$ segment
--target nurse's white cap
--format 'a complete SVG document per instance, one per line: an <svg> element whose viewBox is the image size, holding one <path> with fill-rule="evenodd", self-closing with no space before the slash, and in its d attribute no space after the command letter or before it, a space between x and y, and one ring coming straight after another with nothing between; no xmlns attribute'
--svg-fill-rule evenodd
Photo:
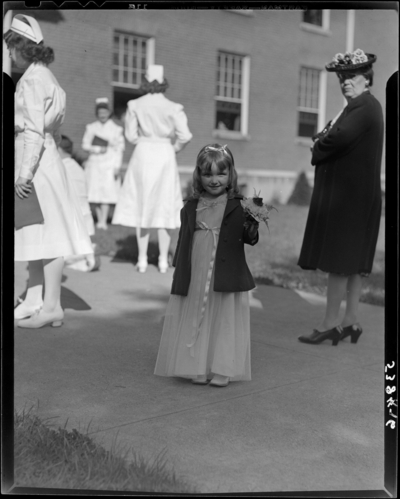
<svg viewBox="0 0 400 499"><path fill-rule="evenodd" d="M43 35L38 22L32 17L21 14L17 14L13 19L10 29L18 34L27 38L33 41L38 44L43 40ZM29 24L27 24L21 19L25 19Z"/></svg>
<svg viewBox="0 0 400 499"><path fill-rule="evenodd" d="M160 84L163 83L164 79L164 69L163 65L150 65L147 67L146 74L146 79L150 82L157 80Z"/></svg>

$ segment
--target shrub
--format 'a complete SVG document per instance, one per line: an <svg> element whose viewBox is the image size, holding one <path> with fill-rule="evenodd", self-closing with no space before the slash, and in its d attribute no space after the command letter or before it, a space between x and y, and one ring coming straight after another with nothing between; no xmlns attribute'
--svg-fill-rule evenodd
<svg viewBox="0 0 400 499"><path fill-rule="evenodd" d="M308 182L305 172L301 172L298 177L293 191L291 195L288 200L287 204L292 204L302 206L307 206L310 204L312 192L312 189Z"/></svg>

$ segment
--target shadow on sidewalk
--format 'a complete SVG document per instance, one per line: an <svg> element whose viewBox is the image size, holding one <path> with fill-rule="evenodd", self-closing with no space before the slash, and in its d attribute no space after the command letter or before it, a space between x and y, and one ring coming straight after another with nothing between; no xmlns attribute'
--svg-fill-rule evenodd
<svg viewBox="0 0 400 499"><path fill-rule="evenodd" d="M136 264L138 260L138 247L136 235L130 235L125 238L117 240L116 243L118 249L112 259L112 263L119 263L128 261ZM150 231L150 237L147 254L148 256L148 264L157 266L158 264L159 250L157 238L157 232L155 228ZM168 255L169 264L172 265L173 255L173 250L170 248Z"/></svg>

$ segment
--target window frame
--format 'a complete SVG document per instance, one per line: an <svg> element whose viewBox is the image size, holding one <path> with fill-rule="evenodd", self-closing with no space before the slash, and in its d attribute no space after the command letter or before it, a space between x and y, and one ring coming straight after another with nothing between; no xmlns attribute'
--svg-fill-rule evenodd
<svg viewBox="0 0 400 499"><path fill-rule="evenodd" d="M216 108L216 103L218 100L230 102L240 102L241 106L241 110L240 131L228 130L222 130L215 128L215 123L213 126L212 136L216 138L220 138L236 140L249 140L250 138L248 133L249 111L250 79L250 70L251 58L249 55L245 55L233 52L229 52L221 49L222 50L218 50L217 54L226 54L240 57L242 62L241 85L241 96L240 101L230 98L222 98L214 93L214 100L215 104L214 113L214 121L215 121L217 109Z"/></svg>
<svg viewBox="0 0 400 499"><path fill-rule="evenodd" d="M314 113L317 114L317 132L323 129L326 124L325 122L326 118L326 109L327 87L327 74L326 70L317 67L313 67L305 65L300 65L300 69L303 68L313 70L319 72L318 85L318 108L309 108L302 106L296 105L296 142L301 144L303 143L309 145L312 137L299 136L299 114L301 111L308 112L314 112L314 110L318 110ZM300 77L300 71L299 73L299 79Z"/></svg>
<svg viewBox="0 0 400 499"><path fill-rule="evenodd" d="M310 32L318 34L327 35L331 35L330 26L330 9L322 9L322 26L318 26L310 23L305 22L302 20L300 24L301 29Z"/></svg>
<svg viewBox="0 0 400 499"><path fill-rule="evenodd" d="M128 32L120 30L113 30L113 42L112 55L114 58L114 39L116 35L120 35L140 38L145 39L146 45L145 67L151 64L154 64L155 56L155 38L153 37L131 32ZM111 85L115 87L127 89L132 89L136 90L140 88L141 84L132 83L128 83L121 81L114 81L114 71L116 67L113 60L112 62L111 67ZM119 45L118 56L120 61L123 56L123 51L121 51L121 47ZM118 64L119 76L124 70L125 66ZM121 38L119 42L121 46Z"/></svg>

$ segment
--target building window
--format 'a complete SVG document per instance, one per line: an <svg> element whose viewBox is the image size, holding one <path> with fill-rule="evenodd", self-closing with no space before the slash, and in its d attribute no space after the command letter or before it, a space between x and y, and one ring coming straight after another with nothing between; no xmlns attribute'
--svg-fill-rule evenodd
<svg viewBox="0 0 400 499"><path fill-rule="evenodd" d="M306 23L322 27L323 23L322 24L323 18L323 14L322 16L323 10L308 10L304 12L303 13L303 22Z"/></svg>
<svg viewBox="0 0 400 499"><path fill-rule="evenodd" d="M302 28L308 31L314 32L318 33L329 34L330 9L318 10L314 10L310 9L310 10L303 11L302 18Z"/></svg>
<svg viewBox="0 0 400 499"><path fill-rule="evenodd" d="M142 36L120 32L114 32L113 49L112 81L114 85L133 88L139 88L146 70L147 65L154 62L151 52L154 54L154 39Z"/></svg>
<svg viewBox="0 0 400 499"><path fill-rule="evenodd" d="M250 64L250 57L220 51L217 55L216 93L215 98L216 103L215 122L215 130L222 133L218 134L225 137L233 136L247 135L248 125L249 74Z"/></svg>
<svg viewBox="0 0 400 499"><path fill-rule="evenodd" d="M114 116L122 125L128 101L139 97L143 94L140 88L146 69L149 64L154 64L155 40L152 38L123 32L115 31L113 39L113 53L112 76L114 111Z"/></svg>
<svg viewBox="0 0 400 499"><path fill-rule="evenodd" d="M319 123L319 113L320 107L319 103L320 91L320 70L306 67L301 67L300 70L298 99L298 136L308 138L312 137L318 131Z"/></svg>

